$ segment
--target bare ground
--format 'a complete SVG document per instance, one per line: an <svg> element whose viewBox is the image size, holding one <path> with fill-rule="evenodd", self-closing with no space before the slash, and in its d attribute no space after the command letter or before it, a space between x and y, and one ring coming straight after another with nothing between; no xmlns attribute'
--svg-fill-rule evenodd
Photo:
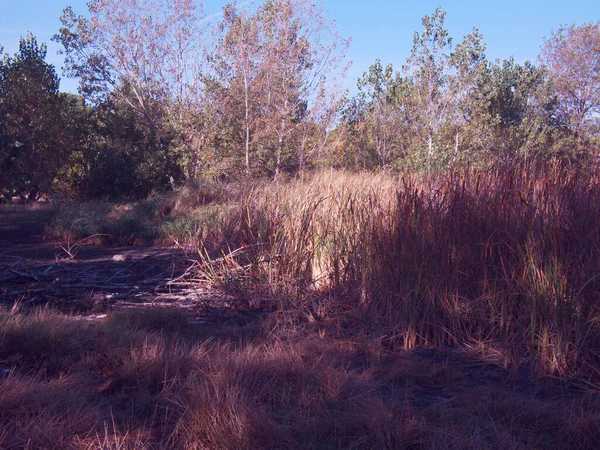
<svg viewBox="0 0 600 450"><path fill-rule="evenodd" d="M197 312L233 303L236 299L188 283L183 280L196 263L194 256L179 249L146 245L121 247L91 245L89 240L74 242L56 242L45 239L45 221L48 213L46 209L29 210L22 207L0 212L0 301L6 304L19 303L32 306L47 305L64 312L101 313L116 308L147 305L184 307Z"/></svg>

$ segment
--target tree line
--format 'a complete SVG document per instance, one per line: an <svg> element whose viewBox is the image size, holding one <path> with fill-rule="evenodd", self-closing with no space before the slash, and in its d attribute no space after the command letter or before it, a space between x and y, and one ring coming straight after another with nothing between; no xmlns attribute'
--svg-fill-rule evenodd
<svg viewBox="0 0 600 450"><path fill-rule="evenodd" d="M481 34L476 28L455 46L444 25L446 13L439 7L433 14L422 18L423 32L415 33L410 56L400 72L389 65L384 67L378 59L358 81L358 95L346 101L342 111L343 125L342 153L346 165L358 168L388 167L420 169L441 168L458 164L482 165L501 164L518 159L564 161L571 163L587 163L590 157L596 157L599 149L600 75L600 23L563 27L556 30L544 42L538 65L528 61L520 65L512 59L489 61L485 53L486 47Z"/></svg>
<svg viewBox="0 0 600 450"><path fill-rule="evenodd" d="M61 16L62 26L53 39L62 45L65 61L64 74L79 79L79 95L61 93L55 68L45 61L47 49L30 34L21 40L17 54L0 59L0 190L7 201L16 196L33 200L44 194L62 198L140 197L202 177L219 178L301 176L307 171L328 166L356 170L436 170L466 164L486 167L519 159L542 160L584 164L597 157L600 137L600 23L566 26L555 29L544 42L538 62L488 61L482 33L475 29L455 45L445 25L446 14L441 7L422 19L422 30L415 33L410 57L399 71L377 60L358 80L356 96L341 90L348 66L346 55L350 42L311 0L268 0L257 6L226 5L218 21L206 14L200 2L192 0L92 0L87 15L78 15L68 6Z"/></svg>

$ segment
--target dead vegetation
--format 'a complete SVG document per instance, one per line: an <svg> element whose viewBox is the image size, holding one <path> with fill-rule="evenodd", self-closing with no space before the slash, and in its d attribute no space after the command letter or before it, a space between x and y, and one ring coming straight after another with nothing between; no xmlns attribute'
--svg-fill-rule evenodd
<svg viewBox="0 0 600 450"><path fill-rule="evenodd" d="M193 197L188 189L162 203L173 205L168 215L156 220L156 229L162 229L162 239L188 251L194 259L181 277L171 282L174 286L209 286L230 294L243 307L262 302L286 310L294 310L311 321L351 317L355 325L382 335L392 348L403 348L455 346L491 350L501 354L507 366L529 365L537 376L547 374L578 379L584 383L596 383L600 377L598 356L594 349L600 346L597 303L600 290L600 185L597 172L571 172L549 167L519 167L485 172L466 169L428 175L405 175L397 178L381 174L364 175L330 171L305 181L249 185L227 190L221 187L210 196ZM178 222L195 224L179 234L164 225Z"/></svg>
<svg viewBox="0 0 600 450"><path fill-rule="evenodd" d="M50 301L56 306L63 305L67 308L79 304L85 309L86 304L91 302L98 306L108 306L118 302L131 302L140 303L146 301L157 303L184 300L196 301L202 297L208 297L208 291L201 287L180 281L181 272L186 273L184 265L189 263L184 256L176 255L167 248L143 253L136 253L135 260L132 256L115 254L110 260L98 259L79 261L72 256L49 263L41 264L31 260L20 259L0 272L0 282L5 288L0 291L0 299L7 301L23 300L25 304L44 304ZM81 300L90 296L88 303Z"/></svg>
<svg viewBox="0 0 600 450"><path fill-rule="evenodd" d="M215 184L201 196L197 187L135 205L105 206L102 221L139 212L162 244L170 242L175 249L156 249L109 265L73 258L46 264L20 260L0 269L3 302L19 301L16 311L3 313L0 325L0 370L4 370L0 420L4 447L51 447L36 426L51 420L61 447L102 448L154 447L159 448L518 448L593 448L600 445L598 300L600 289L600 182L597 173L572 173L553 168L520 167L494 172L467 170L427 175L358 175L332 171L304 181L230 186ZM56 305L63 311L109 312L92 320L31 310L38 302ZM60 236L60 224L81 219L64 208L51 225ZM102 230L93 227L77 231L72 243ZM68 389L81 389L81 403L71 398ZM146 309L153 305L172 305L179 309ZM87 305L78 309L60 305Z"/></svg>
<svg viewBox="0 0 600 450"><path fill-rule="evenodd" d="M40 310L27 314L5 311L0 316L0 361L2 374L0 396L0 446L4 448L453 448L551 448L596 447L600 442L600 405L595 395L577 392L558 382L532 382L525 371L508 371L492 363L456 350L406 352L386 349L380 341L366 335L342 336L325 323L314 330L311 325L290 322L274 313L243 324L232 319L197 326L182 310L145 309L116 312L97 322Z"/></svg>

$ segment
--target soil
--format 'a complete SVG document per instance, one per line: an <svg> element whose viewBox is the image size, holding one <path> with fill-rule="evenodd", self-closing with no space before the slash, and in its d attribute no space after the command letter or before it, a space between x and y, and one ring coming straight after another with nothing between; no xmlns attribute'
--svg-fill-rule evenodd
<svg viewBox="0 0 600 450"><path fill-rule="evenodd" d="M76 253L72 259L69 254L70 247L69 243L52 241L45 238L45 228L49 213L46 208L28 210L23 206L21 210L14 208L5 213L0 208L0 267L11 264L20 259L42 263L51 263L70 260L74 263L94 262L100 267L108 269L114 268L120 264L119 255L123 256L124 261L145 257L152 253L153 249L148 246L126 247L116 247L85 245L79 245L73 249Z"/></svg>
<svg viewBox="0 0 600 450"><path fill-rule="evenodd" d="M206 306L207 301L214 300L214 293L197 289L192 292L184 287L169 286L170 281L181 276L195 261L180 249L151 246L114 247L50 241L45 238L45 227L50 213L49 209L43 207L34 209L23 206L0 208L0 302L9 305L17 301L22 304L36 306L50 304L54 308L67 312L102 312L112 308L151 303L155 305Z"/></svg>
<svg viewBox="0 0 600 450"><path fill-rule="evenodd" d="M15 260L20 258L40 260L45 260L54 259L56 252L56 248L55 244L42 241L45 227L44 223L49 213L46 209L28 209L24 207L4 207L0 208L0 265L13 264Z"/></svg>

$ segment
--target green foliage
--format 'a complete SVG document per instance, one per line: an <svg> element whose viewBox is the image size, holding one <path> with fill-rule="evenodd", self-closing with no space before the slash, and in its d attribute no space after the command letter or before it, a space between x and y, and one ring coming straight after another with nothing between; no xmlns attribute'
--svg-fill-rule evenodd
<svg viewBox="0 0 600 450"><path fill-rule="evenodd" d="M62 99L66 136L71 139L70 144L69 160L62 168L53 185L54 193L64 199L86 199L105 198L113 200L145 198L150 192L171 189L171 180L167 174L174 174L178 182L183 179L184 165L179 163L171 157L179 143L174 137L165 134L160 146L151 131L132 108L116 96L111 96L108 103L91 107L85 105L81 97L63 94Z"/></svg>
<svg viewBox="0 0 600 450"><path fill-rule="evenodd" d="M105 198L112 200L134 200L199 179L227 180L252 177L304 176L304 170L326 166L356 170L434 170L468 165L482 167L511 163L518 159L568 162L582 166L596 155L600 139L595 68L576 48L589 55L598 39L598 24L560 28L544 43L543 66L507 60L488 62L483 37L476 28L455 44L445 24L446 14L441 7L422 19L422 30L414 35L412 51L401 71L377 61L357 80L358 95L341 101L331 77L343 73L343 59L348 43L308 0L267 1L256 10L228 4L220 24L213 31L217 37L214 48L206 48L199 38L207 31L202 10L186 0L158 1L156 10L147 2L141 2L137 11L116 0L89 3L91 19L65 8L59 33L53 38L64 46L67 75L80 77L80 95L60 94L54 67L45 62L46 47L28 34L13 57L5 56L0 63L0 194L4 202L16 197L33 200L43 195L69 200ZM181 58L170 37L177 35L186 57ZM147 42L140 42L139 36L150 35Z"/></svg>
<svg viewBox="0 0 600 450"><path fill-rule="evenodd" d="M147 196L152 190L163 190L169 188L171 179L166 175L178 173L177 178L181 178L180 170L167 154L171 144L166 138L159 146L152 132L143 121L140 121L136 112L115 96L107 105L97 107L95 130L97 134L97 143L88 155L88 166L85 197L89 198L106 197L115 199L128 197L139 198Z"/></svg>
<svg viewBox="0 0 600 450"><path fill-rule="evenodd" d="M80 205L65 205L60 208L51 220L47 230L48 234L58 238L66 239L73 243L81 239L94 237L95 241L107 244L122 244L127 245L151 242L157 237L156 224L152 222L156 217L152 210L135 208L127 204L111 204L99 201L95 201Z"/></svg>
<svg viewBox="0 0 600 450"><path fill-rule="evenodd" d="M556 101L546 77L545 71L528 62L522 65L518 64L511 58L493 66L490 71L487 88L489 95L488 117L487 117L490 134L494 139L491 143L489 150L494 158L504 161L512 159L516 156L528 158L545 157L551 154L554 141L560 129L560 124L556 118ZM486 85L479 88L484 92Z"/></svg>
<svg viewBox="0 0 600 450"><path fill-rule="evenodd" d="M338 161L340 166L355 169L361 168L390 167L400 169L430 169L464 165L488 166L499 163L510 163L517 159L538 160L558 160L581 164L591 156L589 139L586 153L571 136L571 130L561 114L559 98L545 68L536 66L529 62L518 64L511 58L493 63L488 62L482 35L476 28L453 48L451 38L444 25L446 13L439 7L433 14L423 18L423 32L415 33L413 49L402 72L394 74L391 65L384 68L378 59L358 81L358 93L353 99L346 99L343 111L343 150Z"/></svg>
<svg viewBox="0 0 600 450"><path fill-rule="evenodd" d="M21 39L18 52L12 57L5 55L0 70L0 129L3 129L2 144L2 184L1 188L7 197L18 196L34 201L42 192L47 191L64 157L64 153L60 145L61 126L60 115L60 101L58 93L59 82L53 66L45 62L47 48L43 43L40 47L33 35L29 34L26 38Z"/></svg>

